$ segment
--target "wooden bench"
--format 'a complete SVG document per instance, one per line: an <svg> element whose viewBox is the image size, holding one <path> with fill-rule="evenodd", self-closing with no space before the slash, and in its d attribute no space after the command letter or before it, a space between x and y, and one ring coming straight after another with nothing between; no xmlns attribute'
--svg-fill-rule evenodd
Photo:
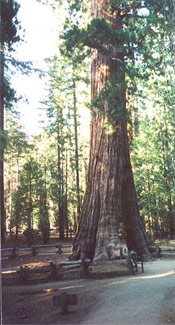
<svg viewBox="0 0 175 325"><path fill-rule="evenodd" d="M90 263L90 259L83 259L81 260L72 261L58 262L50 262L50 267L51 275L53 279L57 279L61 280L63 278L63 274L64 270L63 271L64 266L77 266L81 268L83 278L85 278L89 277L90 270L89 269Z"/></svg>
<svg viewBox="0 0 175 325"><path fill-rule="evenodd" d="M124 274L128 275L133 274L138 271L138 263L141 263L142 271L144 273L143 266L143 260L139 261L136 257L135 252L129 252L128 259L103 261L95 262L91 262L90 259L86 259L74 261L53 262L47 263L45 265L32 268L26 266L22 266L15 270L18 277L18 281L22 284L27 284L32 283L36 281L46 281L50 280L55 281L62 280L68 277L69 278L73 276L73 278L77 277L90 278L96 278L110 276L114 276Z"/></svg>
<svg viewBox="0 0 175 325"><path fill-rule="evenodd" d="M77 261L57 262L50 262L50 264L33 268L32 269L27 266L22 266L19 268L15 270L18 276L19 282L22 284L27 284L30 282L35 280L36 275L33 277L34 274L39 273L48 273L50 272L52 281L53 280L62 280L63 278L63 274L67 273L64 267L70 266L76 266L80 267L82 277L84 278L88 278L89 276L90 271L89 270L90 260L79 260ZM48 279L48 275L47 277L44 279Z"/></svg>
<svg viewBox="0 0 175 325"><path fill-rule="evenodd" d="M92 262L91 263L90 259L84 259L75 261L55 262L50 262L50 267L51 275L52 279L57 280L62 280L67 271L70 271L76 268L76 265L81 271L81 275L83 278L87 278L91 277L96 276L96 272L95 269L101 267L112 267L112 271L102 271L102 275L110 273L114 275L115 274L122 272L125 274L134 274L134 267L136 267L137 266L136 261L132 259L129 254L128 260L126 259L104 261ZM116 271L114 267L114 266L117 266ZM97 271L97 275L98 273L100 271ZM127 270L128 267L128 272Z"/></svg>

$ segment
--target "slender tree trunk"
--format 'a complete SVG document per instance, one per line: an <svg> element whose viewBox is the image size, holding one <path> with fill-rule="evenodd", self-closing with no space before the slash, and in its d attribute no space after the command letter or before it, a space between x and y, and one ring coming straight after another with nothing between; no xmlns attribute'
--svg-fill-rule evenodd
<svg viewBox="0 0 175 325"><path fill-rule="evenodd" d="M170 148L169 143L170 139L168 127L167 122L166 120L165 123L166 127L165 132L165 140L166 158L166 166L167 166L165 171L166 179L167 189L169 193L168 204L168 216L169 230L169 234L171 239L174 239L175 231L175 223L173 210L172 205L171 189L173 185L172 181L172 177L170 175L171 168L170 164L169 155ZM165 109L164 107L164 111L165 113Z"/></svg>
<svg viewBox="0 0 175 325"><path fill-rule="evenodd" d="M33 219L32 214L33 216L32 209L32 173L30 169L30 173L29 186L29 209L28 224L28 229L31 230L33 229Z"/></svg>
<svg viewBox="0 0 175 325"><path fill-rule="evenodd" d="M16 232L15 236L16 240L18 239L19 225L19 211L17 207L16 214Z"/></svg>
<svg viewBox="0 0 175 325"><path fill-rule="evenodd" d="M64 174L64 145L62 142L62 146L61 151L62 151L61 160L61 176L60 174L61 180L61 202L62 224L63 230L62 228L63 234L64 235L66 219L65 212L65 190L64 185L65 187ZM63 237L62 239L64 239Z"/></svg>
<svg viewBox="0 0 175 325"><path fill-rule="evenodd" d="M59 218L59 236L62 241L64 238L64 223L63 206L62 189L62 179L61 162L61 145L60 128L61 130L60 123L60 118L59 113L60 115L59 108L57 113L58 123L57 140L57 146L58 150L57 153L58 157L57 162L58 183L58 200Z"/></svg>
<svg viewBox="0 0 175 325"><path fill-rule="evenodd" d="M5 240L5 216L4 197L4 90L3 92L4 87L3 82L4 84L4 57L2 39L2 35L0 35L0 87L1 91L0 98L0 208L1 228L1 236L2 244ZM0 25L1 27L1 23L0 21Z"/></svg>
<svg viewBox="0 0 175 325"><path fill-rule="evenodd" d="M171 193L168 200L168 217L169 231L170 239L174 239L175 231L175 226L174 217L172 203Z"/></svg>
<svg viewBox="0 0 175 325"><path fill-rule="evenodd" d="M66 148L66 152L65 167L65 194L64 207L65 213L64 211L65 217L65 223L66 233L67 239L69 236L69 232L68 215L68 153Z"/></svg>
<svg viewBox="0 0 175 325"><path fill-rule="evenodd" d="M151 208L152 203L151 200L151 188L150 179L150 175L147 163L146 165L147 177L147 187L148 199L147 203L148 213L148 221L149 235L151 236L152 227L151 222L152 213L151 212L152 209Z"/></svg>
<svg viewBox="0 0 175 325"><path fill-rule="evenodd" d="M47 201L47 164L45 159L44 172L44 177L45 175L44 180L44 214L46 218L46 216L48 217Z"/></svg>
<svg viewBox="0 0 175 325"><path fill-rule="evenodd" d="M20 210L19 205L20 207L20 201L18 205L17 206L15 214L16 212L16 219L15 224L16 222L16 241L18 238L19 227L20 217ZM16 179L17 185L17 189L19 186L19 159L17 159L17 175ZM18 200L19 202L19 199Z"/></svg>
<svg viewBox="0 0 175 325"><path fill-rule="evenodd" d="M72 258L87 257L96 260L105 260L118 258L120 254L120 243L117 229L120 220L124 221L127 234L127 244L129 249L136 249L141 255L150 256L147 237L140 217L137 202L132 170L130 160L126 116L126 108L125 91L120 93L120 104L124 107L123 116L120 121L115 121L115 125L112 126L113 132L109 134L108 120L107 119L109 107L107 101L104 102L105 112L103 116L96 109L95 116L91 122L90 158L87 179L86 190L78 232L75 238ZM124 60L122 54L114 54L114 50L111 45L107 45L107 54L100 53L95 49L92 50L92 63L91 67L92 85L92 101L96 98L106 82L113 76L117 76L120 83L124 81ZM122 27L122 21L121 16L115 13L113 14L102 6L107 1L91 0L92 10L94 17L105 18L107 22L111 24L113 29L120 30Z"/></svg>
<svg viewBox="0 0 175 325"><path fill-rule="evenodd" d="M136 137L138 135L139 129L139 122L138 107L138 103L136 99L135 98L134 105L134 136Z"/></svg>
<svg viewBox="0 0 175 325"><path fill-rule="evenodd" d="M77 117L77 108L76 91L76 87L74 67L74 62L73 65L73 97L74 115L74 126L75 144L75 155L76 173L76 179L77 203L77 218L79 222L80 214L80 209L81 204L80 199L80 192L79 175L79 157L78 140L78 134Z"/></svg>
<svg viewBox="0 0 175 325"><path fill-rule="evenodd" d="M168 219L167 217L168 230L170 238L173 239L175 235L175 224L174 215L172 207L172 200L170 191L173 186L173 183L172 178L170 175L171 165L170 167L169 154L170 149L169 146L170 138L168 129L167 120L164 120L165 124L165 129L166 130L162 131L161 137L162 147L161 145L162 150L162 154L164 171L164 177L166 189L167 192L170 193L167 201L168 209ZM164 113L166 113L165 106L164 108Z"/></svg>
<svg viewBox="0 0 175 325"><path fill-rule="evenodd" d="M13 216L12 205L12 201L13 185L12 171L12 167L10 166L10 180L9 191L10 189L9 194L9 202L10 208L9 206L10 218L10 237L12 237L13 233L12 234L13 222Z"/></svg>

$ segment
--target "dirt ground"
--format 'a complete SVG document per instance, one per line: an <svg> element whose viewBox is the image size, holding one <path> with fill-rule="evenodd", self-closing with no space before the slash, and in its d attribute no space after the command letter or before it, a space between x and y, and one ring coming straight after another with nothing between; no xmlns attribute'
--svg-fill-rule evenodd
<svg viewBox="0 0 175 325"><path fill-rule="evenodd" d="M2 301L3 313L2 324L32 324L36 325L41 324L68 324L72 325L77 324L101 325L120 324L126 325L131 324L145 325L164 324L175 324L175 260L161 260L163 259L145 263L145 274L140 272L136 275L101 279L102 280L82 279L71 281L63 281L27 286L3 286L3 297ZM69 306L69 312L67 316L62 316L60 308L53 305L53 295L59 295L64 292L70 294L75 293L78 297L78 304L74 306Z"/></svg>
<svg viewBox="0 0 175 325"><path fill-rule="evenodd" d="M98 279L84 279L68 280L31 285L3 285L2 296L2 325L11 324L9 325L32 324L36 325L43 324L74 325L78 324L89 325L128 325L132 324L137 325L153 325L157 324L162 325L171 324L175 324L175 259L161 259L163 258L144 263L144 273L139 272L135 275L130 275L110 278ZM62 256L58 256L55 252L47 252L36 256L20 257L14 260L2 259L2 264L3 270L7 269L12 269L20 265L27 265L31 266L40 264L55 260L66 260L71 251L66 251ZM69 313L62 316L60 307L55 307L53 303L53 297L65 292L68 294L77 294L78 302L76 306L69 306Z"/></svg>

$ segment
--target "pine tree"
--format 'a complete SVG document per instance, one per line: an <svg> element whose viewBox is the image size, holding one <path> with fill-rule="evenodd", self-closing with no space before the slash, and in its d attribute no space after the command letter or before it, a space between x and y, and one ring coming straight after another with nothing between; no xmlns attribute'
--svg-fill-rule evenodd
<svg viewBox="0 0 175 325"><path fill-rule="evenodd" d="M26 226L26 231L23 233L26 235L28 242L29 245L31 245L33 237L34 223L36 223L37 217L39 215L40 211L40 202L39 197L41 194L41 188L40 183L42 179L42 175L41 170L38 164L34 159L34 158L29 156L20 173L20 180L17 192L16 195L18 201L19 199L21 203L20 208L20 213L22 216L22 221L25 226Z"/></svg>
<svg viewBox="0 0 175 325"><path fill-rule="evenodd" d="M154 57L160 58L159 67L153 67L151 71L148 65L147 70L150 76L149 80L139 80L140 88L144 89L142 98L139 102L139 110L140 114L145 115L144 120L140 122L139 133L136 137L134 145L138 149L134 150L134 162L137 188L137 192L140 197L141 214L146 216L146 223L149 215L149 224L152 229L150 229L154 236L160 237L169 235L172 239L174 235L174 182L174 110L174 59L173 45L174 21L173 15L174 9L174 5L172 1L168 2L165 1L162 6L161 13L162 27L162 31L154 42L153 50L154 52ZM146 182L145 178L146 174L142 166L146 166L149 171L149 187L145 187ZM142 142L145 137L146 141ZM147 131L148 127L150 132Z"/></svg>
<svg viewBox="0 0 175 325"><path fill-rule="evenodd" d="M0 73L1 87L0 110L0 190L1 202L0 206L1 216L1 233L2 243L5 239L5 219L4 196L4 164L3 162L4 158L5 140L6 138L4 130L4 105L8 105L14 98L14 91L10 87L7 80L4 75L5 61L4 52L7 48L9 52L11 51L15 42L20 40L17 34L17 29L18 21L16 18L17 13L19 9L19 5L15 1L7 0L3 0L1 3L1 16L0 25L1 29L0 44Z"/></svg>
<svg viewBox="0 0 175 325"><path fill-rule="evenodd" d="M79 132L79 112L80 100L83 106L84 96L81 90L83 84L87 83L85 79L86 73L84 68L82 71L82 77L79 76L79 65L73 58L69 58L63 55L58 58L53 58L50 76L51 77L50 94L48 101L44 103L46 107L49 120L49 124L47 128L52 139L55 139L57 146L51 141L52 151L55 147L55 152L54 156L57 157L57 164L55 159L50 159L51 183L52 200L54 203L54 207L57 217L56 225L59 226L60 236L63 240L65 228L67 233L68 233L69 216L71 215L71 210L77 210L77 215L75 218L75 228L77 222L78 216L80 212L81 204L82 183L80 175L82 162L80 164L81 149L81 142L79 139L80 130Z"/></svg>

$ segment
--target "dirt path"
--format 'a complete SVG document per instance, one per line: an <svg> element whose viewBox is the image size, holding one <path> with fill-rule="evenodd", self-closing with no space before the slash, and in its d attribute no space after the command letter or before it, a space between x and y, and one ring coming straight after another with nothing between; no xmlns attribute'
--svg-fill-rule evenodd
<svg viewBox="0 0 175 325"><path fill-rule="evenodd" d="M163 260L145 264L145 268L146 270L144 275L138 275L135 277L130 277L110 281L107 287L99 297L99 301L95 309L83 324L125 324L136 324L140 325L143 324L148 325L159 324L175 324L175 261Z"/></svg>
<svg viewBox="0 0 175 325"><path fill-rule="evenodd" d="M139 325L154 325L175 324L175 261L166 259L145 263L145 274L140 273L135 276L116 277L111 279L95 280L87 280L65 281L32 286L16 286L3 288L3 325L8 324L31 324L35 325L42 324L66 324L72 325L76 324L89 325L128 325L132 324ZM70 313L66 316L62 316L59 309L53 306L52 296L66 291L68 293L77 293L78 297L78 305L70 307Z"/></svg>

